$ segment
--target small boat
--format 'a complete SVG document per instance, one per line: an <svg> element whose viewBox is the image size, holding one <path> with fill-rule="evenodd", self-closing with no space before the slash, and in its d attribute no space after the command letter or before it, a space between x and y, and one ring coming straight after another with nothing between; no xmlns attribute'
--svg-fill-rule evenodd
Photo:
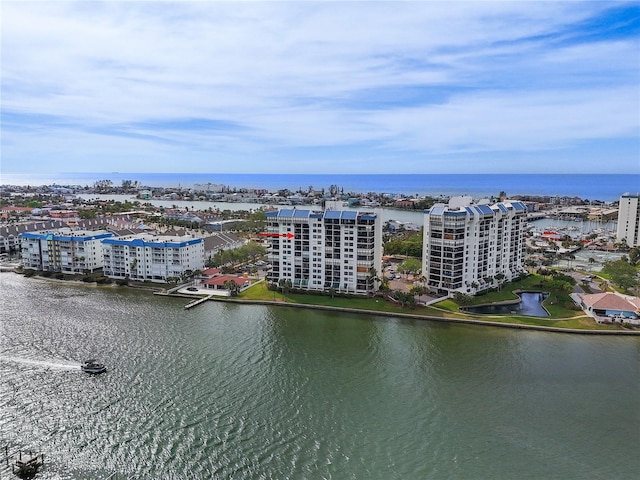
<svg viewBox="0 0 640 480"><path fill-rule="evenodd" d="M102 373L106 371L106 367L104 364L98 363L96 360L92 359L90 360L86 360L81 367L82 371L87 373L94 374L98 374Z"/></svg>

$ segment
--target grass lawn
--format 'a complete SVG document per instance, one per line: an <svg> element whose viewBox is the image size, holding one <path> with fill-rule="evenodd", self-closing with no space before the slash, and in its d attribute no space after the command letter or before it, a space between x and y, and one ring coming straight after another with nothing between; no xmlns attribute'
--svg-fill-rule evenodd
<svg viewBox="0 0 640 480"><path fill-rule="evenodd" d="M598 324L580 311L567 310L560 306L552 312L552 317L535 317L506 315L502 316L494 315L473 315L460 312L458 304L453 299L447 299L431 307L402 308L398 305L380 298L347 298L305 294L294 294L290 293L285 296L280 292L269 291L264 281L242 292L237 298L241 300L252 301L265 301L304 305L318 305L339 308L357 309L392 314L410 314L431 317L486 321L505 323L576 329L607 330L624 330L619 325L604 325ZM528 277L523 281L510 284L507 291L495 292L482 296L476 304L486 303L519 298L510 290L534 290L533 285L541 280Z"/></svg>

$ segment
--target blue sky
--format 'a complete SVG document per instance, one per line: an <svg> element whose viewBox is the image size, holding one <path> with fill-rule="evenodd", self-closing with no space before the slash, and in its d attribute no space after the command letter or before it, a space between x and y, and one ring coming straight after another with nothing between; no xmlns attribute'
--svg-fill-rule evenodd
<svg viewBox="0 0 640 480"><path fill-rule="evenodd" d="M116 2L2 1L1 104L1 173L52 172L333 173L615 173L640 172L640 4L636 1L418 2L212 2Z"/></svg>

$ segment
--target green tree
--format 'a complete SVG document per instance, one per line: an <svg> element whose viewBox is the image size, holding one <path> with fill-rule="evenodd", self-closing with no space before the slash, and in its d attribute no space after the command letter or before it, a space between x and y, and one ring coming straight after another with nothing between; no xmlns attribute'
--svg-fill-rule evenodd
<svg viewBox="0 0 640 480"><path fill-rule="evenodd" d="M421 261L415 258L407 258L400 263L397 268L398 272L411 273L415 274L419 273L422 267Z"/></svg>
<svg viewBox="0 0 640 480"><path fill-rule="evenodd" d="M381 282L376 269L372 267L370 269L366 278L367 288L368 292L373 291L377 282Z"/></svg>
<svg viewBox="0 0 640 480"><path fill-rule="evenodd" d="M292 280L288 279L281 278L278 283L283 295L283 299L287 295L289 291L292 287Z"/></svg>
<svg viewBox="0 0 640 480"><path fill-rule="evenodd" d="M239 287L236 281L234 280L227 280L223 282L223 288L229 291L231 297L235 297L239 295Z"/></svg>
<svg viewBox="0 0 640 480"><path fill-rule="evenodd" d="M380 279L379 291L385 293L390 291L390 281L388 277L384 276L383 275Z"/></svg>
<svg viewBox="0 0 640 480"><path fill-rule="evenodd" d="M395 237L384 244L383 248L386 255L404 255L412 257L420 258L422 257L423 237L422 232L417 233L413 232L406 232L399 237Z"/></svg>
<svg viewBox="0 0 640 480"><path fill-rule="evenodd" d="M420 296L426 293L426 289L424 286L418 285L413 285L409 290L412 295L416 296Z"/></svg>
<svg viewBox="0 0 640 480"><path fill-rule="evenodd" d="M411 293L397 290L392 293L392 295L399 303L403 308L407 306L411 308L415 308L415 296Z"/></svg>
<svg viewBox="0 0 640 480"><path fill-rule="evenodd" d="M608 275L613 283L626 291L638 287L639 283L637 277L637 272L635 267L626 261L622 260L606 262L604 263L602 271Z"/></svg>
<svg viewBox="0 0 640 480"><path fill-rule="evenodd" d="M459 305L468 305L472 303L473 301L473 296L462 293L458 291L455 291L453 297L455 301Z"/></svg>
<svg viewBox="0 0 640 480"><path fill-rule="evenodd" d="M80 210L78 213L79 218L82 219L93 219L97 217L97 213L93 210Z"/></svg>
<svg viewBox="0 0 640 480"><path fill-rule="evenodd" d="M97 191L102 192L108 192L111 190L112 186L112 181L107 179L103 180L97 181L93 184Z"/></svg>

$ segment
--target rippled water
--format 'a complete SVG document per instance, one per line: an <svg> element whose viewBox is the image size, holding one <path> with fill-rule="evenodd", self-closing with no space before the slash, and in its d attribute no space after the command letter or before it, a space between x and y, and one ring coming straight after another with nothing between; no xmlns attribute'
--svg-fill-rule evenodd
<svg viewBox="0 0 640 480"><path fill-rule="evenodd" d="M635 478L640 465L635 449L640 439L640 340L636 338L593 337L399 320L391 318L210 302L185 312L183 300L160 298L129 289L70 285L0 273L0 443L43 451L46 463L38 479L100 479L118 472L119 478L172 479L320 479ZM81 360L96 357L110 368L104 375L89 376L78 370Z"/></svg>

